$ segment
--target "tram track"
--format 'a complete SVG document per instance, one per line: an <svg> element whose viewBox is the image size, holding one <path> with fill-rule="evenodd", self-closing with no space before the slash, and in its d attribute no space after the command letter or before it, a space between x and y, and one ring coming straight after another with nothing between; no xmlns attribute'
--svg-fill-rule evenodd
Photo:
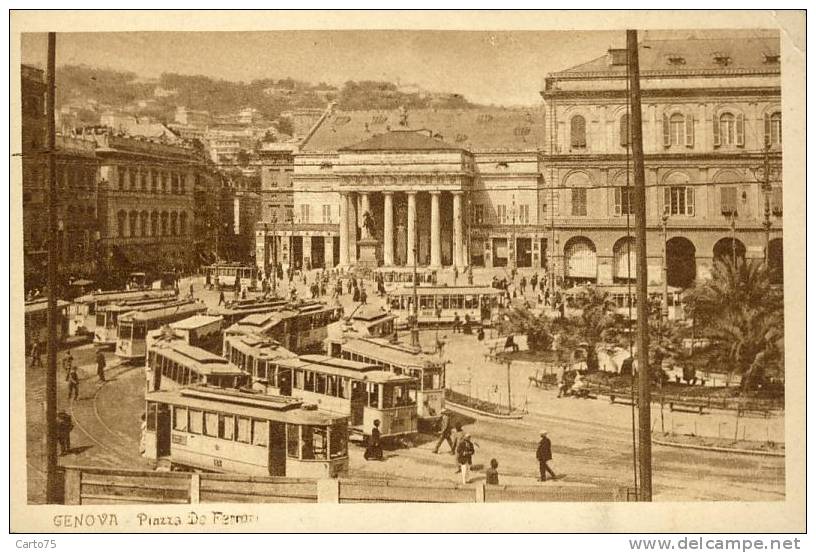
<svg viewBox="0 0 816 553"><path fill-rule="evenodd" d="M88 424L83 424L75 411L76 401L71 401L69 409L69 413L77 429L94 443L104 450L113 455L114 459L100 459L100 461L116 466L116 460L121 461L125 461L127 465L133 465L133 455L124 451L122 447L114 445L109 442L102 441L99 437L94 435ZM97 402L99 394L103 387L107 386L112 380L107 380L99 385L91 398L91 408L94 413L94 417L106 431L116 434L104 421L98 411L98 407ZM129 366L119 364L115 368L124 367L124 370L117 372L112 376L117 377L140 368L139 366ZM118 442L122 443L120 438Z"/></svg>

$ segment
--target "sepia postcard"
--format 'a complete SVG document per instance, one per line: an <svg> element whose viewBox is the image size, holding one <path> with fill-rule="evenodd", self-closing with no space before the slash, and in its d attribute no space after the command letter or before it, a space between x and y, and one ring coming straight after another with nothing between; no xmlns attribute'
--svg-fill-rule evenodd
<svg viewBox="0 0 816 553"><path fill-rule="evenodd" d="M87 533L110 532L802 532L805 527L805 128L805 12L790 11L490 11L250 11L16 11L10 13L11 525L12 532Z"/></svg>

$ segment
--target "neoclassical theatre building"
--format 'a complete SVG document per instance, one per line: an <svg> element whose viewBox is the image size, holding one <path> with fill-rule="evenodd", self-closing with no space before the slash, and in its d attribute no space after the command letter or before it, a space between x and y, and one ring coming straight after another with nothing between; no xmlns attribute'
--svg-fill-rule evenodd
<svg viewBox="0 0 816 553"><path fill-rule="evenodd" d="M616 283L629 278L627 256L634 231L626 231L632 205L626 186L631 179L625 50L611 49L592 61L546 76L542 92L543 106L526 109L485 108L461 110L340 111L329 106L294 153L292 179L293 217L283 224L263 221L256 227L256 258L260 268L269 269L273 241L278 263L312 267L357 266L360 262L360 242L376 243L376 263L387 266L413 266L446 267L518 267L550 272L573 282ZM756 35L737 38L691 38L680 40L644 40L639 48L643 110L643 136L646 166L649 282L661 284L664 248L669 285L683 287L709 274L713 259L722 256L764 258L768 239L769 262L782 271L781 117L780 59L778 37ZM767 160L772 169L766 187L762 168Z"/></svg>

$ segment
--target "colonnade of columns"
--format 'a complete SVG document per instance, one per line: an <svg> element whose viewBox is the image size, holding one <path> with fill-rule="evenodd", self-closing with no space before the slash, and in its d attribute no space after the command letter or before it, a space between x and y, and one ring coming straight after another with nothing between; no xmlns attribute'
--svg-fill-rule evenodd
<svg viewBox="0 0 816 553"><path fill-rule="evenodd" d="M371 211L371 200L369 192L341 192L340 197L340 253L339 262L341 266L351 266L357 262L357 231L362 225L363 214ZM395 192L383 191L383 195L382 261L385 266L395 266L394 240L395 236L394 197ZM442 267L442 215L440 207L441 191L430 191L430 267ZM462 268L466 265L463 237L462 191L452 191L452 265ZM405 191L407 205L406 238L406 266L413 266L418 247L417 240L417 195L423 192ZM365 229L360 236L366 238Z"/></svg>

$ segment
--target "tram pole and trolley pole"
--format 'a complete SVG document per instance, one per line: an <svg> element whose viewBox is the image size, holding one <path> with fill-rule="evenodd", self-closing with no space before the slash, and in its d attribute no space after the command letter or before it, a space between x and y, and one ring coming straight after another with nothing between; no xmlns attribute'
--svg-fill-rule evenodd
<svg viewBox="0 0 816 553"><path fill-rule="evenodd" d="M48 290L47 301L47 358L46 391L46 502L50 504L59 503L60 497L57 474L58 465L57 458L57 391L56 387L57 365L57 243L57 198L55 160L56 141L55 136L55 59L56 37L55 32L49 32L48 37L46 109L47 127L48 221L47 283Z"/></svg>
<svg viewBox="0 0 816 553"><path fill-rule="evenodd" d="M418 318L418 295L417 282L418 276L417 272L418 242L418 225L414 224L414 232L413 263L413 322L411 330L411 344L413 348L420 349Z"/></svg>
<svg viewBox="0 0 816 553"><path fill-rule="evenodd" d="M630 87L630 103L635 201L636 245L637 322L638 370L638 439L639 445L640 501L652 501L651 417L650 411L651 393L651 373L649 365L649 342L647 276L646 235L645 175L642 130L641 94L640 87L637 30L627 30L627 46L629 63Z"/></svg>

